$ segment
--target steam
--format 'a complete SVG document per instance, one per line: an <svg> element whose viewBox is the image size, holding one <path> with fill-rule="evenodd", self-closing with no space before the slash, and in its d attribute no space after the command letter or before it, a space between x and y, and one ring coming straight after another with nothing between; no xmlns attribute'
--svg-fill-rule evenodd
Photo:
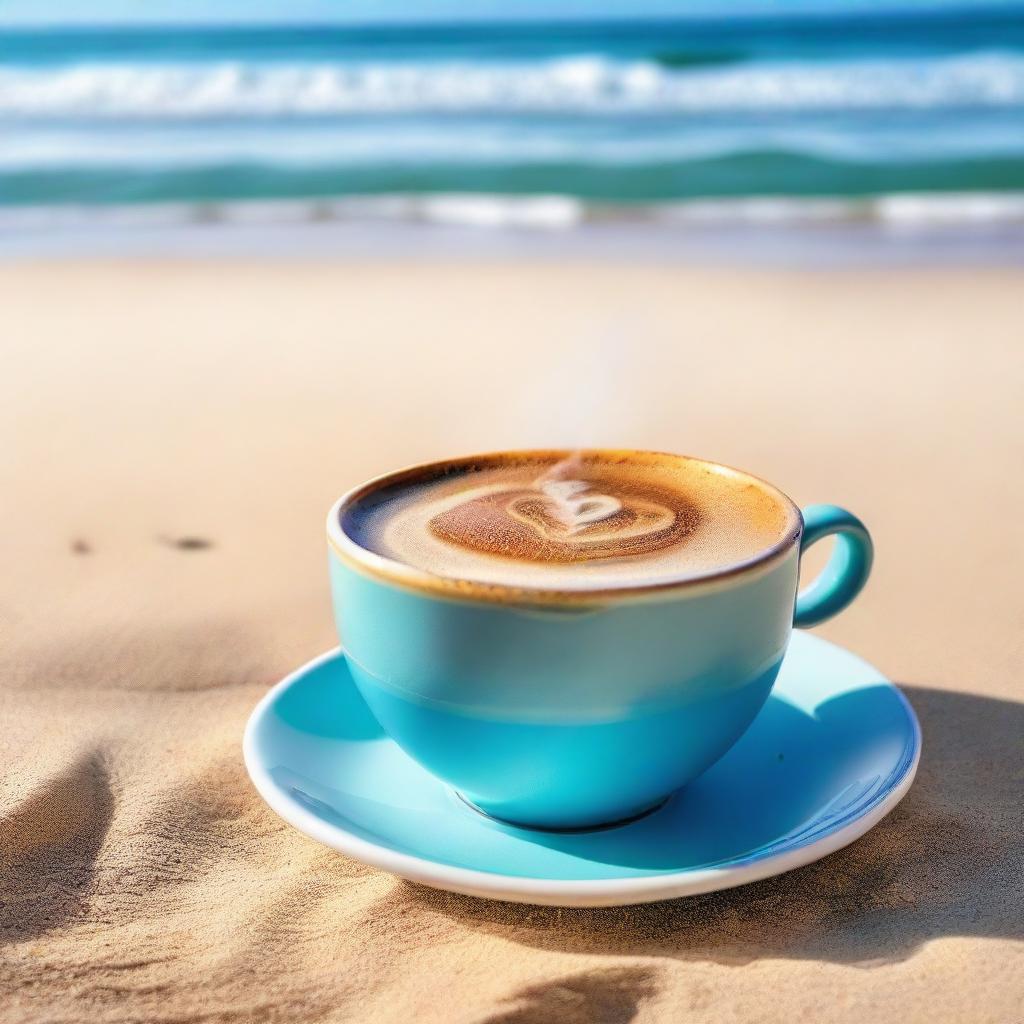
<svg viewBox="0 0 1024 1024"><path fill-rule="evenodd" d="M535 481L533 486L546 498L548 513L572 536L593 525L611 518L624 509L621 499L595 491L592 483L586 481L581 449L605 443L620 447L625 440L621 430L624 420L634 421L635 413L629 392L630 344L638 330L622 316L566 346L547 368L540 388L531 395L523 419L537 431L536 442L542 446L558 445L574 450Z"/></svg>
<svg viewBox="0 0 1024 1024"><path fill-rule="evenodd" d="M546 346L543 367L515 395L506 412L498 448L560 448L572 451L597 447L627 447L635 440L639 420L638 391L643 385L642 361L643 341L648 332L638 316L623 310L616 315L589 322L578 333L570 331ZM573 478L567 459L562 478Z"/></svg>

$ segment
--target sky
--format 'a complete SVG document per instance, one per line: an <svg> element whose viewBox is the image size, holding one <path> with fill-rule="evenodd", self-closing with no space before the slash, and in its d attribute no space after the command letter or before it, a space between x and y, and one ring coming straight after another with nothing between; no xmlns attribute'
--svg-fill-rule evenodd
<svg viewBox="0 0 1024 1024"><path fill-rule="evenodd" d="M0 0L0 25L39 24L53 25L187 23L241 24L252 23L322 23L355 24L394 22L509 20L515 18L610 18L626 16L659 16L740 13L826 12L971 7L971 0L588 0L425 0L245 0L89 0ZM972 6L1019 6L1021 0L990 0Z"/></svg>

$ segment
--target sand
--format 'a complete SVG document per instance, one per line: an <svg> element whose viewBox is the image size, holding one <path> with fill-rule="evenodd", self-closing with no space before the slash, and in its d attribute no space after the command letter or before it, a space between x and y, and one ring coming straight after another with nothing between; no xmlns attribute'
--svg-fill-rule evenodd
<svg viewBox="0 0 1024 1024"><path fill-rule="evenodd" d="M641 266L180 262L6 264L0 268L0 567L0 1016L5 1022L254 1021L590 1022L1016 1022L1024 1005L1022 588L1024 479L1024 272L1006 270L770 271ZM699 454L760 472L804 503L826 499L850 506L873 528L878 569L857 605L817 632L852 648L903 684L922 721L926 746L918 780L904 804L864 839L808 869L726 893L638 908L564 911L492 903L418 888L328 851L291 830L260 802L243 771L239 741L248 712L273 681L334 643L326 580L323 516L334 496L366 476L417 460L488 448L545 444L637 445Z"/></svg>

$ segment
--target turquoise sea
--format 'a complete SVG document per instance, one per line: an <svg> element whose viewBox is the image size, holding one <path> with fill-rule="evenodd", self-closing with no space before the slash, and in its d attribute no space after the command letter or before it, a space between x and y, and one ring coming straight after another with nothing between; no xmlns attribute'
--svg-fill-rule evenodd
<svg viewBox="0 0 1024 1024"><path fill-rule="evenodd" d="M480 223L501 223L509 202L525 223L557 224L639 210L771 197L776 213L804 208L839 216L879 197L905 216L934 209L923 199L941 194L943 217L1020 214L1018 193L1024 193L1024 13L1024 9L878 16L368 28L200 28L0 31L0 208L21 210L158 204L189 212L241 201L289 200L314 218L354 207L400 218L440 210Z"/></svg>

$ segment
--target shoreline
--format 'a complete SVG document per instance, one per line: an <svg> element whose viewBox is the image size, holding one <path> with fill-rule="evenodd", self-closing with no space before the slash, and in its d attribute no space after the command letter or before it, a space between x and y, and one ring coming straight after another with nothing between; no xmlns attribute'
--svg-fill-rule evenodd
<svg viewBox="0 0 1024 1024"><path fill-rule="evenodd" d="M868 201L755 198L726 202L695 202L652 207L585 208L567 197L449 196L293 203L159 204L130 207L0 208L0 261L129 258L190 258L318 261L388 261L397 258L439 263L464 259L611 262L653 261L692 266L826 268L985 266L1024 265L1024 194L976 196L890 196Z"/></svg>

